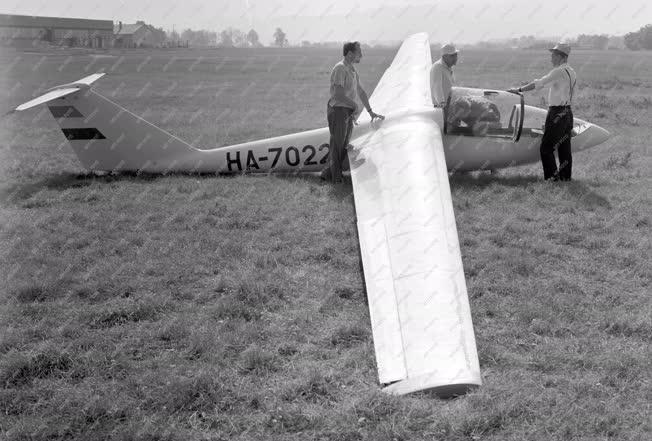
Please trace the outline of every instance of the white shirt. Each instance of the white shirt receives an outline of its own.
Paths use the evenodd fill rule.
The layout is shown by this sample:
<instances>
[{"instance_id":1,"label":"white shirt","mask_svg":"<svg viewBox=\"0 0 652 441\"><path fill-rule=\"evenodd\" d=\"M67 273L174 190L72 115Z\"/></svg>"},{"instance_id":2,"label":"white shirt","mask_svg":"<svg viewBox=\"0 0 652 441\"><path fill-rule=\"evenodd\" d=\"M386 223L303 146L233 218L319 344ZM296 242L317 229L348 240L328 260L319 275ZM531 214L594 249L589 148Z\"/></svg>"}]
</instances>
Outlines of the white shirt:
<instances>
[{"instance_id":1,"label":"white shirt","mask_svg":"<svg viewBox=\"0 0 652 441\"><path fill-rule=\"evenodd\" d=\"M438 59L431 67L430 74L430 79L431 95L434 105L437 106L441 103L447 101L451 93L452 86L455 85L455 80L452 68L445 64L442 59Z\"/></svg>"},{"instance_id":2,"label":"white shirt","mask_svg":"<svg viewBox=\"0 0 652 441\"><path fill-rule=\"evenodd\" d=\"M540 89L546 85L550 85L548 97L548 106L560 106L571 105L572 92L576 83L576 73L567 63L563 63L556 67L543 77L534 81L536 89Z\"/></svg>"},{"instance_id":3,"label":"white shirt","mask_svg":"<svg viewBox=\"0 0 652 441\"><path fill-rule=\"evenodd\" d=\"M332 107L340 106L341 107L350 107L350 105L337 99L335 95L335 86L340 85L344 90L344 95L355 102L357 99L357 89L359 85L359 77L353 65L342 60L335 65L331 72L330 89L330 97L328 105Z\"/></svg>"}]
</instances>

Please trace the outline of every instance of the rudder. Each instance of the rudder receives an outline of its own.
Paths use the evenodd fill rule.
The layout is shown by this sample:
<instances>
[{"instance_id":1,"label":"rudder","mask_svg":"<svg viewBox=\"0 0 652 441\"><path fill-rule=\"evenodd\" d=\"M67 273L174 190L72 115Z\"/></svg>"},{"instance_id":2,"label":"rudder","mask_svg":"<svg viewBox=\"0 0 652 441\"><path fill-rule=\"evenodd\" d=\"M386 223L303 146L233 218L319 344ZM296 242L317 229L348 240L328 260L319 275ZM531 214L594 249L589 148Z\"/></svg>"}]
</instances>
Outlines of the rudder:
<instances>
[{"instance_id":1,"label":"rudder","mask_svg":"<svg viewBox=\"0 0 652 441\"><path fill-rule=\"evenodd\" d=\"M22 111L41 104L46 104L83 166L92 171L140 171L160 173L177 169L191 170L200 168L202 164L201 151L182 140L147 121L91 89L91 84L100 78L105 74L99 73L81 79L76 82L54 87L45 94L17 107L14 111Z\"/></svg>"},{"instance_id":2,"label":"rudder","mask_svg":"<svg viewBox=\"0 0 652 441\"><path fill-rule=\"evenodd\" d=\"M199 151L189 144L143 119L89 88L49 102L48 108L61 128L64 135L84 166L90 170L166 172L192 160L192 153Z\"/></svg>"}]
</instances>

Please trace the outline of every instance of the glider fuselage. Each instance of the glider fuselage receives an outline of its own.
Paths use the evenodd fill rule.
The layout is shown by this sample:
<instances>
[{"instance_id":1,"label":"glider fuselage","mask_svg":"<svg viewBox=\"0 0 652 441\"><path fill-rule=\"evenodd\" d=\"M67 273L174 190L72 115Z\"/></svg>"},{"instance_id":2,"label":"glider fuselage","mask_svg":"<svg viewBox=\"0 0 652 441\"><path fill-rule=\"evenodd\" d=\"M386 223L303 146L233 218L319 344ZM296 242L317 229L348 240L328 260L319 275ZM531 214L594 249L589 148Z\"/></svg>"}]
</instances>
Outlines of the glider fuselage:
<instances>
[{"instance_id":1,"label":"glider fuselage","mask_svg":"<svg viewBox=\"0 0 652 441\"><path fill-rule=\"evenodd\" d=\"M88 87L83 87L46 103L82 164L89 170L114 172L129 171L156 173L183 172L216 173L269 172L292 173L314 173L324 169L328 164L329 136L328 127L261 140L210 149L199 149L145 120ZM501 119L488 127L482 113L477 124L468 118L458 124L445 123L444 109L428 107L409 107L387 114L384 121L370 122L366 113L360 117L360 123L354 127L352 139L358 140L382 125L400 124L403 119L415 114L426 114L441 130L447 168L452 171L490 170L536 162L540 157L539 149L546 113L544 109L524 105L522 97L505 92L470 88L454 88L454 95L497 103ZM599 144L609 137L608 131L575 117L572 146L574 152ZM447 111L455 107L452 103Z\"/></svg>"},{"instance_id":2,"label":"glider fuselage","mask_svg":"<svg viewBox=\"0 0 652 441\"><path fill-rule=\"evenodd\" d=\"M485 132L475 133L471 130L445 130L442 137L447 166L450 172L460 171L491 170L533 163L540 160L539 149L547 110L530 106L524 106L525 116L524 121L536 121L536 128L532 122L530 127L522 127L520 137L516 140L511 132L494 134ZM223 163L220 167L220 172L228 173L249 172L268 172L272 171L292 173L303 172L318 172L328 165L329 135L328 127L250 143L245 143L227 147L202 151L208 156L217 153L224 155ZM602 143L609 137L608 132L600 127L575 117L575 122L571 142L574 153ZM375 124L390 124L410 114L427 112L440 127L444 127L442 109L437 108L408 111L387 115L386 120L379 123L364 122L354 127L353 137L360 137L373 130ZM203 171L213 171L209 166Z\"/></svg>"}]
</instances>

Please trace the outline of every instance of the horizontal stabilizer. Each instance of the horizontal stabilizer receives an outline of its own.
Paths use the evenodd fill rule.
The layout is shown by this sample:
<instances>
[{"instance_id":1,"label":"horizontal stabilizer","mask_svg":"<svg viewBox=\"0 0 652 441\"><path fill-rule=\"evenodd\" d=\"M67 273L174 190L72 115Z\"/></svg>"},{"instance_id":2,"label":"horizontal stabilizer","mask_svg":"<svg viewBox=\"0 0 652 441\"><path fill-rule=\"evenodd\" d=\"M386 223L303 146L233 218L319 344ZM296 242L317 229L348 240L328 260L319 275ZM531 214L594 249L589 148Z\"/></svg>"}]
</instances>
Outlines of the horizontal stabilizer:
<instances>
[{"instance_id":1,"label":"horizontal stabilizer","mask_svg":"<svg viewBox=\"0 0 652 441\"><path fill-rule=\"evenodd\" d=\"M14 111L21 111L29 109L36 106L73 93L83 88L88 88L93 83L106 74L104 73L95 73L74 82L53 87L48 90L48 92L32 100L18 106Z\"/></svg>"},{"instance_id":2,"label":"horizontal stabilizer","mask_svg":"<svg viewBox=\"0 0 652 441\"><path fill-rule=\"evenodd\" d=\"M91 75L90 75L79 80L73 83L70 84L72 85L82 85L89 86L96 81L105 75L105 73L96 73Z\"/></svg>"},{"instance_id":3,"label":"horizontal stabilizer","mask_svg":"<svg viewBox=\"0 0 652 441\"><path fill-rule=\"evenodd\" d=\"M38 105L43 104L61 97L77 92L81 88L77 87L67 87L65 88L58 88L27 102L16 107L15 111L23 111L29 109Z\"/></svg>"}]
</instances>

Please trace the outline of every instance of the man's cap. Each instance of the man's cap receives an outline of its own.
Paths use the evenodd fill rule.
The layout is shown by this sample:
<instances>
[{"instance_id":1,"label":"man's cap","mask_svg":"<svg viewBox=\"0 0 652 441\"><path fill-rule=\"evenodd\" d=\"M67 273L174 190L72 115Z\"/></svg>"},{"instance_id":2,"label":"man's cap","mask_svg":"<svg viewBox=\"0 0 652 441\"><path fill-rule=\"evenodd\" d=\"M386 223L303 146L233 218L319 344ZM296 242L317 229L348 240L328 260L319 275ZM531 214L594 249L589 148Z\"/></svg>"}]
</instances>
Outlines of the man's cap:
<instances>
[{"instance_id":1,"label":"man's cap","mask_svg":"<svg viewBox=\"0 0 652 441\"><path fill-rule=\"evenodd\" d=\"M569 44L563 43L557 43L554 47L549 49L549 51L556 51L561 53L567 56L570 54L571 48Z\"/></svg>"},{"instance_id":2,"label":"man's cap","mask_svg":"<svg viewBox=\"0 0 652 441\"><path fill-rule=\"evenodd\" d=\"M458 53L458 52L453 44L446 44L441 47L441 55L453 55Z\"/></svg>"}]
</instances>

